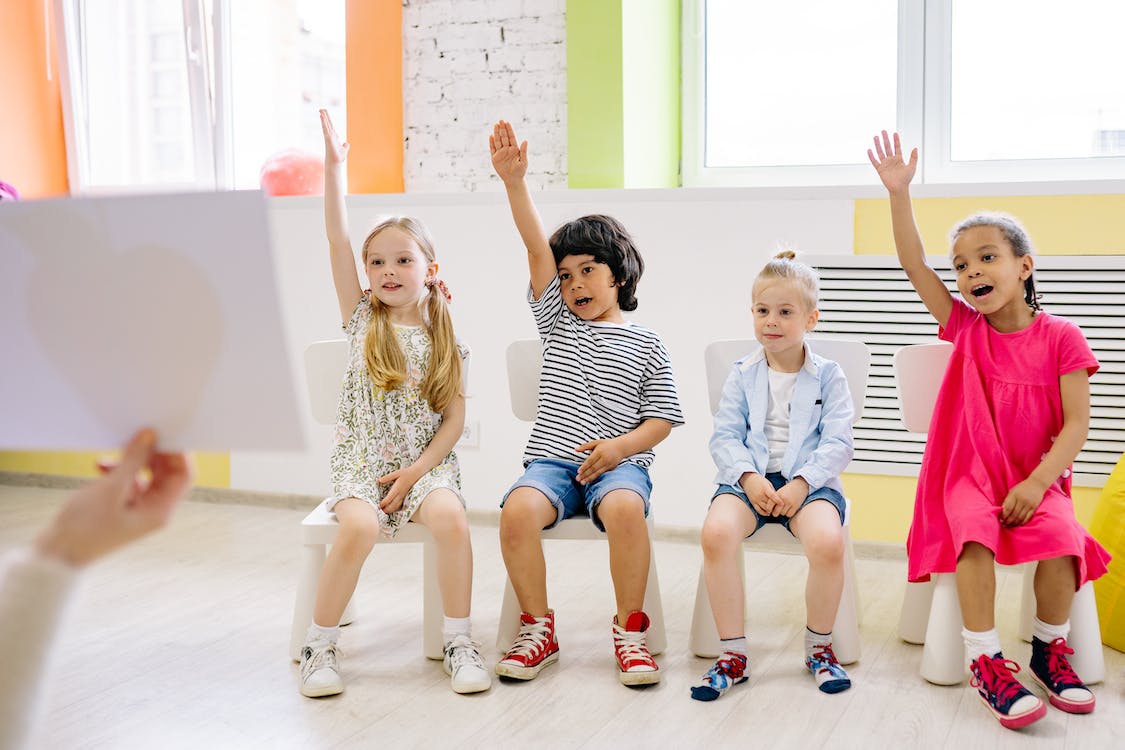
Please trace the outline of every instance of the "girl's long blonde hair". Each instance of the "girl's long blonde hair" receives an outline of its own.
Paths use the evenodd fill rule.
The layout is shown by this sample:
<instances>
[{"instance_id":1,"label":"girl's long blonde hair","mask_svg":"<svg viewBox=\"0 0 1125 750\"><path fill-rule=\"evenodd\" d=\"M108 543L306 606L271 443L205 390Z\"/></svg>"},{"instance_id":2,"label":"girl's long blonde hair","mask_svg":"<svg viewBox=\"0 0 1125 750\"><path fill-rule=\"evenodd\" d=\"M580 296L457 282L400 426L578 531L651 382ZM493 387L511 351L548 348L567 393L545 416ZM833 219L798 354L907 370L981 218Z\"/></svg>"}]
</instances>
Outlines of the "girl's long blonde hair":
<instances>
[{"instance_id":1,"label":"girl's long blonde hair","mask_svg":"<svg viewBox=\"0 0 1125 750\"><path fill-rule=\"evenodd\" d=\"M456 397L462 395L462 364L446 299L436 283L429 287L424 318L426 331L432 343L429 365L420 387L422 395L435 413L442 413ZM395 390L405 382L407 377L407 366L405 354L392 327L385 305L372 292L369 297L373 310L372 319L366 334L365 357L369 375L375 387L384 390ZM366 269L370 244L377 235L386 229L395 228L411 237L429 262L434 262L436 257L432 240L421 222L409 217L391 217L381 222L373 228L363 243L362 258Z\"/></svg>"}]
</instances>

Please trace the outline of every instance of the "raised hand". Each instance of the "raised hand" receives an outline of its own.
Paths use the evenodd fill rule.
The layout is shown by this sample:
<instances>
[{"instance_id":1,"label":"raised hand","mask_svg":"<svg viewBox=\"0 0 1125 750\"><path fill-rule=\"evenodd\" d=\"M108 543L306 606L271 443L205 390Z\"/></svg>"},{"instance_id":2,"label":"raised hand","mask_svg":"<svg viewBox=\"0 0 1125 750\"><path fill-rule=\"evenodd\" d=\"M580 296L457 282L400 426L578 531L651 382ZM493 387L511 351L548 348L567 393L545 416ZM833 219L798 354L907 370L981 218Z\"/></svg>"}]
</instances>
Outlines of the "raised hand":
<instances>
[{"instance_id":1,"label":"raised hand","mask_svg":"<svg viewBox=\"0 0 1125 750\"><path fill-rule=\"evenodd\" d=\"M903 157L899 134L893 133L893 142L884 129L879 136L874 137L874 152L869 148L867 152L869 159L875 168L882 182L889 192L894 193L901 192L907 189L915 173L918 159L918 150L914 147L907 162Z\"/></svg>"},{"instance_id":2,"label":"raised hand","mask_svg":"<svg viewBox=\"0 0 1125 750\"><path fill-rule=\"evenodd\" d=\"M341 141L326 109L320 109L319 111L325 145L325 165L343 164L346 160L350 144Z\"/></svg>"},{"instance_id":3,"label":"raised hand","mask_svg":"<svg viewBox=\"0 0 1125 750\"><path fill-rule=\"evenodd\" d=\"M502 120L496 123L493 134L489 136L489 141L492 164L497 174L505 184L521 181L525 176L528 164L527 157L527 150L528 144L526 140L520 145L517 140L511 124Z\"/></svg>"}]
</instances>

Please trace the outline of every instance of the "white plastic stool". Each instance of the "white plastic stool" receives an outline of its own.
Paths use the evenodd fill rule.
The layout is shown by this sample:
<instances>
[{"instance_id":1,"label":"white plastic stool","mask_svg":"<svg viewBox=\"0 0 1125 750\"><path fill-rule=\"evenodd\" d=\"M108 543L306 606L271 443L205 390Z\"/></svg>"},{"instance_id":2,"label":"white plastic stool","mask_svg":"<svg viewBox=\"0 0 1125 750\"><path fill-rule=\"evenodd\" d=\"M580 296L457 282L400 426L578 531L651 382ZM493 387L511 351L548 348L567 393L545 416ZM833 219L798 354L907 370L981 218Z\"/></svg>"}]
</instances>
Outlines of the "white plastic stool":
<instances>
[{"instance_id":1,"label":"white plastic stool","mask_svg":"<svg viewBox=\"0 0 1125 750\"><path fill-rule=\"evenodd\" d=\"M908 584L899 624L899 636L910 643L924 643L920 673L928 682L941 685L959 684L965 679L968 664L963 645L961 611L957 594L955 573L934 574L929 582ZM1105 663L1092 584L1088 581L1076 594L1071 609L1071 629L1066 644L1076 652L1068 658L1076 673L1088 685L1104 681ZM1033 587L1035 564L1027 564L1023 578L1019 631L1022 640L1031 641L1035 611L1035 601Z\"/></svg>"},{"instance_id":2,"label":"white plastic stool","mask_svg":"<svg viewBox=\"0 0 1125 750\"><path fill-rule=\"evenodd\" d=\"M334 541L339 529L338 521L327 509L325 503L320 503L301 523L302 543L301 564L291 631L290 655L296 662L299 658L312 617L318 581L326 558L326 546ZM409 523L402 527L392 540L380 539L376 546L388 543L421 543L423 547L423 653L428 659L443 659L443 641L442 637L443 611L438 583L435 546L430 532L420 524ZM340 624L352 621L346 610Z\"/></svg>"},{"instance_id":3,"label":"white plastic stool","mask_svg":"<svg viewBox=\"0 0 1125 750\"><path fill-rule=\"evenodd\" d=\"M844 574L844 584L833 628L833 651L841 664L849 664L859 661L861 648L858 624L858 607L855 577L854 555L849 531L848 514L845 514L845 523L843 528L845 545ZM701 565L699 575L690 635L691 652L700 657L715 658L721 653L721 647L712 612L705 582L704 571ZM746 546L759 544L800 546L800 542L779 524L766 524L739 546L738 563L745 589L745 568L743 551Z\"/></svg>"},{"instance_id":4,"label":"white plastic stool","mask_svg":"<svg viewBox=\"0 0 1125 750\"><path fill-rule=\"evenodd\" d=\"M662 603L655 559L655 546L651 513L647 520L651 548L649 569L643 607L650 620L646 641L650 652L655 655L663 652L667 644ZM504 653L512 646L520 627L520 607L509 577L506 581L496 643L498 651ZM572 540L605 542L605 534L597 529L587 516L568 518L552 529L542 531L543 540Z\"/></svg>"},{"instance_id":5,"label":"white plastic stool","mask_svg":"<svg viewBox=\"0 0 1125 750\"><path fill-rule=\"evenodd\" d=\"M927 681L942 685L956 685L964 680L968 666L963 646L961 614L954 573L932 574L930 582L907 584L900 616L898 632L903 641L924 645L920 672ZM911 432L927 434L937 396L953 347L947 342L903 346L894 354L894 367L903 425ZM1071 630L1067 642L1075 652L1069 660L1079 677L1090 685L1104 680L1105 668L1095 601L1092 585L1088 582L1076 594L1071 610ZM1028 564L1024 573L1019 632L1022 640L1031 641L1035 608L1033 587L1035 564Z\"/></svg>"}]
</instances>

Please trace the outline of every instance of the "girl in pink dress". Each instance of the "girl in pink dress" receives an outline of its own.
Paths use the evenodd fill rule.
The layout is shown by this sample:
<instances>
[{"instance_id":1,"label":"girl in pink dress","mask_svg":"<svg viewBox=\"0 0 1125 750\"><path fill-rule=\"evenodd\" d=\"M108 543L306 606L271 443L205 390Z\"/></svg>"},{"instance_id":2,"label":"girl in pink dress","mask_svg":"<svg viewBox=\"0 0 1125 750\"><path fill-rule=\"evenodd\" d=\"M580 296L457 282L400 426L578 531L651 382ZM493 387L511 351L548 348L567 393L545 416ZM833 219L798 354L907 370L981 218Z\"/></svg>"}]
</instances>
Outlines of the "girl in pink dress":
<instances>
[{"instance_id":1,"label":"girl in pink dress","mask_svg":"<svg viewBox=\"0 0 1125 750\"><path fill-rule=\"evenodd\" d=\"M1069 611L1076 589L1106 572L1109 555L1076 521L1070 494L1070 466L1088 437L1091 376L1099 366L1078 326L1041 310L1034 287L1030 240L1016 219L998 214L980 214L962 221L952 232L952 262L962 300L954 298L936 273L926 265L922 241L914 221L909 189L917 164L917 148L904 160L897 132L891 140L885 130L867 153L889 195L897 255L908 277L939 326L939 337L955 346L935 406L919 480L913 521L907 543L910 581L928 580L929 574L955 572L973 686L1004 727L1019 728L1043 717L1047 707L1014 677L1020 666L1002 656L994 619L995 565L1038 561L1034 583L1036 606L1030 670L1054 706L1073 714L1093 711L1095 698L1068 664Z\"/></svg>"}]
</instances>

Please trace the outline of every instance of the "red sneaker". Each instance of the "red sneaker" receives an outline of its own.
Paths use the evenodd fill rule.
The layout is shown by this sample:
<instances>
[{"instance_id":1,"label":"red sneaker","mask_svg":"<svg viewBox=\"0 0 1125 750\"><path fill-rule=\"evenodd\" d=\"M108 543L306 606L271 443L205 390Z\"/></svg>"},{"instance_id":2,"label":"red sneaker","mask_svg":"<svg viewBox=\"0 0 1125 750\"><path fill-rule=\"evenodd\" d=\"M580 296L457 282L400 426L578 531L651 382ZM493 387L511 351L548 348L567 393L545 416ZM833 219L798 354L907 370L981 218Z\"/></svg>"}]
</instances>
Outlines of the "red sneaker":
<instances>
[{"instance_id":1,"label":"red sneaker","mask_svg":"<svg viewBox=\"0 0 1125 750\"><path fill-rule=\"evenodd\" d=\"M1042 718L1047 713L1046 704L1029 692L1013 675L1020 670L1018 665L997 653L993 658L983 654L969 665L972 675L970 684L977 689L981 699L1003 726L1010 729L1017 729L1028 725Z\"/></svg>"},{"instance_id":2,"label":"red sneaker","mask_svg":"<svg viewBox=\"0 0 1125 750\"><path fill-rule=\"evenodd\" d=\"M545 617L537 618L522 611L520 616L521 624L519 633L502 660L497 663L495 670L497 675L522 680L530 680L537 676L542 669L558 660L559 647L556 639L554 611L550 609Z\"/></svg>"},{"instance_id":3,"label":"red sneaker","mask_svg":"<svg viewBox=\"0 0 1125 750\"><path fill-rule=\"evenodd\" d=\"M648 616L642 611L637 610L629 614L624 629L619 624L615 615L613 622L613 635L616 659L620 672L620 681L625 685L642 685L658 683L661 678L658 666L649 652L646 641L646 632L650 624Z\"/></svg>"}]
</instances>

